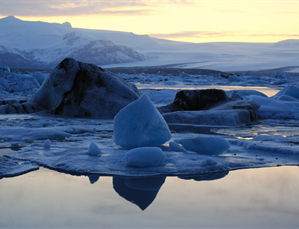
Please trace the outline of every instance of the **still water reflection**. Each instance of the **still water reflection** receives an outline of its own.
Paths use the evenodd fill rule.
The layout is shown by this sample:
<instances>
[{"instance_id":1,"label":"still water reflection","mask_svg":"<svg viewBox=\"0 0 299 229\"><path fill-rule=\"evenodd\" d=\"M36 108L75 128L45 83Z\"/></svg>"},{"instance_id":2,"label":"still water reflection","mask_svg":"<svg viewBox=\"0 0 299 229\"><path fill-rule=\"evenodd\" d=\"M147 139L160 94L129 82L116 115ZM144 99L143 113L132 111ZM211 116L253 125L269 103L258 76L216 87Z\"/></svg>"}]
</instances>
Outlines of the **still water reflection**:
<instances>
[{"instance_id":1,"label":"still water reflection","mask_svg":"<svg viewBox=\"0 0 299 229\"><path fill-rule=\"evenodd\" d=\"M277 167L275 168L253 169L233 171L229 173L209 174L204 176L176 177L158 177L144 178L84 176L73 176L45 169L41 169L15 178L4 178L0 180L0 228L99 228L241 228L298 228L299 222L298 216L299 212L299 167Z\"/></svg>"}]
</instances>

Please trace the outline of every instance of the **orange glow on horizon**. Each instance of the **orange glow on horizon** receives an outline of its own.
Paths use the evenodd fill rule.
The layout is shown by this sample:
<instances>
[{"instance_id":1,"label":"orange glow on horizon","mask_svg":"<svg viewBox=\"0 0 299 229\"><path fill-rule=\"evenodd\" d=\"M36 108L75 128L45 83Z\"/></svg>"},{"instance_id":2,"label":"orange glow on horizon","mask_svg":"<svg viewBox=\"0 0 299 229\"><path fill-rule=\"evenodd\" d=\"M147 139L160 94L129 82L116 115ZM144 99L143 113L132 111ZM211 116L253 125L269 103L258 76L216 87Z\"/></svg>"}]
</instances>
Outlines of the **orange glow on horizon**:
<instances>
[{"instance_id":1,"label":"orange glow on horizon","mask_svg":"<svg viewBox=\"0 0 299 229\"><path fill-rule=\"evenodd\" d=\"M299 33L297 27L299 20L299 15L296 11L299 7L299 1L270 1L266 0L262 1L220 1L187 1L183 4L180 0L178 4L155 2L150 6L142 6L142 9L137 6L125 6L105 9L107 10L97 14L61 16L24 16L13 15L22 20L35 21L41 21L55 23L71 22L73 28L80 28L131 32L142 35L146 34L153 37L178 41L201 43L206 42L276 42L288 39L299 39ZM74 5L64 4L56 7L77 7ZM3 18L8 15L2 15Z\"/></svg>"}]
</instances>

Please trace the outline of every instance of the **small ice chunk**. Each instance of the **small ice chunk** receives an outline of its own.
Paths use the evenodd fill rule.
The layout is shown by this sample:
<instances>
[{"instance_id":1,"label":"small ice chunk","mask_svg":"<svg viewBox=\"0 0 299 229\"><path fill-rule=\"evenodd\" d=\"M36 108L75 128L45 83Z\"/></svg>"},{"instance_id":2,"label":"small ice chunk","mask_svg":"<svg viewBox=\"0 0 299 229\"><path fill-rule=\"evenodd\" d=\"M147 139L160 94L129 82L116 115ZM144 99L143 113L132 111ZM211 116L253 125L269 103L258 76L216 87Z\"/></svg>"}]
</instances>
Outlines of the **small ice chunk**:
<instances>
[{"instance_id":1,"label":"small ice chunk","mask_svg":"<svg viewBox=\"0 0 299 229\"><path fill-rule=\"evenodd\" d=\"M51 146L51 141L48 139L44 141L43 146L45 148L50 148Z\"/></svg>"},{"instance_id":2,"label":"small ice chunk","mask_svg":"<svg viewBox=\"0 0 299 229\"><path fill-rule=\"evenodd\" d=\"M88 154L93 156L97 156L101 154L102 153L99 147L93 142L91 142L88 150Z\"/></svg>"},{"instance_id":3,"label":"small ice chunk","mask_svg":"<svg viewBox=\"0 0 299 229\"><path fill-rule=\"evenodd\" d=\"M209 158L203 162L202 165L203 166L208 166L217 165L218 164L217 161L213 160L215 159Z\"/></svg>"},{"instance_id":4,"label":"small ice chunk","mask_svg":"<svg viewBox=\"0 0 299 229\"><path fill-rule=\"evenodd\" d=\"M247 71L243 73L242 72L241 76L253 76L250 71Z\"/></svg>"},{"instance_id":5,"label":"small ice chunk","mask_svg":"<svg viewBox=\"0 0 299 229\"><path fill-rule=\"evenodd\" d=\"M164 165L166 161L166 155L160 148L156 147L144 147L140 148L136 148L131 150L126 153L127 166L145 167L158 166Z\"/></svg>"},{"instance_id":6,"label":"small ice chunk","mask_svg":"<svg viewBox=\"0 0 299 229\"><path fill-rule=\"evenodd\" d=\"M33 76L40 86L41 84L42 86L43 81L44 83L45 78L43 74L39 72L35 72L37 73L33 74Z\"/></svg>"},{"instance_id":7,"label":"small ice chunk","mask_svg":"<svg viewBox=\"0 0 299 229\"><path fill-rule=\"evenodd\" d=\"M175 142L169 142L169 146L173 151L180 152L186 152L186 150L179 144Z\"/></svg>"},{"instance_id":8,"label":"small ice chunk","mask_svg":"<svg viewBox=\"0 0 299 229\"><path fill-rule=\"evenodd\" d=\"M18 142L11 142L11 146L12 148L16 147L20 147L21 144Z\"/></svg>"},{"instance_id":9,"label":"small ice chunk","mask_svg":"<svg viewBox=\"0 0 299 229\"><path fill-rule=\"evenodd\" d=\"M272 97L276 99L284 95L292 97L298 100L299 100L299 87L298 87L294 85L288 85L287 87L279 92L274 96Z\"/></svg>"},{"instance_id":10,"label":"small ice chunk","mask_svg":"<svg viewBox=\"0 0 299 229\"><path fill-rule=\"evenodd\" d=\"M131 103L124 108L115 116L114 121L114 139L116 144L126 149L131 149L139 147L149 147L160 146L171 138L171 134L168 126L162 115L161 115L148 97L148 96L144 94L137 100Z\"/></svg>"},{"instance_id":11,"label":"small ice chunk","mask_svg":"<svg viewBox=\"0 0 299 229\"><path fill-rule=\"evenodd\" d=\"M7 66L0 66L0 73L10 73L10 68Z\"/></svg>"},{"instance_id":12,"label":"small ice chunk","mask_svg":"<svg viewBox=\"0 0 299 229\"><path fill-rule=\"evenodd\" d=\"M238 77L239 76L234 75L230 75L228 79L228 81L233 82L238 82L242 80Z\"/></svg>"},{"instance_id":13,"label":"small ice chunk","mask_svg":"<svg viewBox=\"0 0 299 229\"><path fill-rule=\"evenodd\" d=\"M177 141L178 143L182 144L185 149L191 151L195 152L199 154L212 155L218 155L223 153L227 151L230 147L230 145L227 140L224 139L219 137L209 136L201 136L191 139L181 139Z\"/></svg>"}]
</instances>

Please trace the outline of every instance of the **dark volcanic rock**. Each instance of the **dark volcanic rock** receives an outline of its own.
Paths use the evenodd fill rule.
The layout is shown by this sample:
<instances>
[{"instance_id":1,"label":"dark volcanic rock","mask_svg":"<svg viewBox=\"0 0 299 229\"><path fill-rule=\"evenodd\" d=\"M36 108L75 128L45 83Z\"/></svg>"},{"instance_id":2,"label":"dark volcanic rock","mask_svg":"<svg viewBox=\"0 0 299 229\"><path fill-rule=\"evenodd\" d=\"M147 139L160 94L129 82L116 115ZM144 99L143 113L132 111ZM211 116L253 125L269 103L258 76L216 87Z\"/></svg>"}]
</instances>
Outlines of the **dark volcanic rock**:
<instances>
[{"instance_id":1,"label":"dark volcanic rock","mask_svg":"<svg viewBox=\"0 0 299 229\"><path fill-rule=\"evenodd\" d=\"M223 90L213 89L209 89L207 90L184 90L177 93L173 103L163 107L160 107L159 109L167 123L178 123L202 125L231 126L249 125L258 120L257 112L259 105L255 100L243 100L242 97L235 93L230 93L229 98Z\"/></svg>"},{"instance_id":2,"label":"dark volcanic rock","mask_svg":"<svg viewBox=\"0 0 299 229\"><path fill-rule=\"evenodd\" d=\"M215 89L208 89L204 90L183 90L178 92L175 97L174 101L170 104L166 106L160 107L159 110L161 113L165 113L177 111L187 111L206 110L216 105L229 101L229 99L226 94L223 90Z\"/></svg>"},{"instance_id":3,"label":"dark volcanic rock","mask_svg":"<svg viewBox=\"0 0 299 229\"><path fill-rule=\"evenodd\" d=\"M36 103L44 107L45 109L50 110L55 114L77 117L95 117L112 118L124 107L135 100L139 98L140 94L135 85L127 82L113 73L106 71L95 65L79 62L71 58L66 58L54 69L37 92L32 97L29 103Z\"/></svg>"}]
</instances>

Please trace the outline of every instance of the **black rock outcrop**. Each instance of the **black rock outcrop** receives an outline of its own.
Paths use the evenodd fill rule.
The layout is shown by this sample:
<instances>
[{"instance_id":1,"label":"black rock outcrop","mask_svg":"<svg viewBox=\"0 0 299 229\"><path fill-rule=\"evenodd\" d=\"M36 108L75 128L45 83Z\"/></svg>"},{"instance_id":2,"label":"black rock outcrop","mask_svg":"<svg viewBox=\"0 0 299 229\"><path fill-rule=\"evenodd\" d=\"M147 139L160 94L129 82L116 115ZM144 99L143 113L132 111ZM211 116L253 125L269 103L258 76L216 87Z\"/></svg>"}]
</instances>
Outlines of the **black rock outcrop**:
<instances>
[{"instance_id":1,"label":"black rock outcrop","mask_svg":"<svg viewBox=\"0 0 299 229\"><path fill-rule=\"evenodd\" d=\"M226 94L223 90L215 89L208 89L204 90L182 90L177 93L173 102L170 104L166 106L160 107L159 110L161 113L165 113L177 111L187 111L206 110L212 107L225 102L229 101L229 99Z\"/></svg>"},{"instance_id":2,"label":"black rock outcrop","mask_svg":"<svg viewBox=\"0 0 299 229\"><path fill-rule=\"evenodd\" d=\"M127 82L118 76L95 65L79 62L72 58L66 58L54 69L37 92L32 97L28 103L31 104L37 104L43 107L47 110L51 110L53 114L75 117L91 117L112 118L124 107L135 100L139 98L140 94L136 86L133 84Z\"/></svg>"},{"instance_id":3,"label":"black rock outcrop","mask_svg":"<svg viewBox=\"0 0 299 229\"><path fill-rule=\"evenodd\" d=\"M222 125L231 126L248 125L258 121L257 111L259 107L259 104L253 100L243 100L242 97L235 93L230 93L229 98L225 91L217 89L207 89L205 90L182 90L177 93L174 100L171 104L158 108L162 114L167 123L178 123L202 125L211 125L222 126Z\"/></svg>"}]
</instances>

